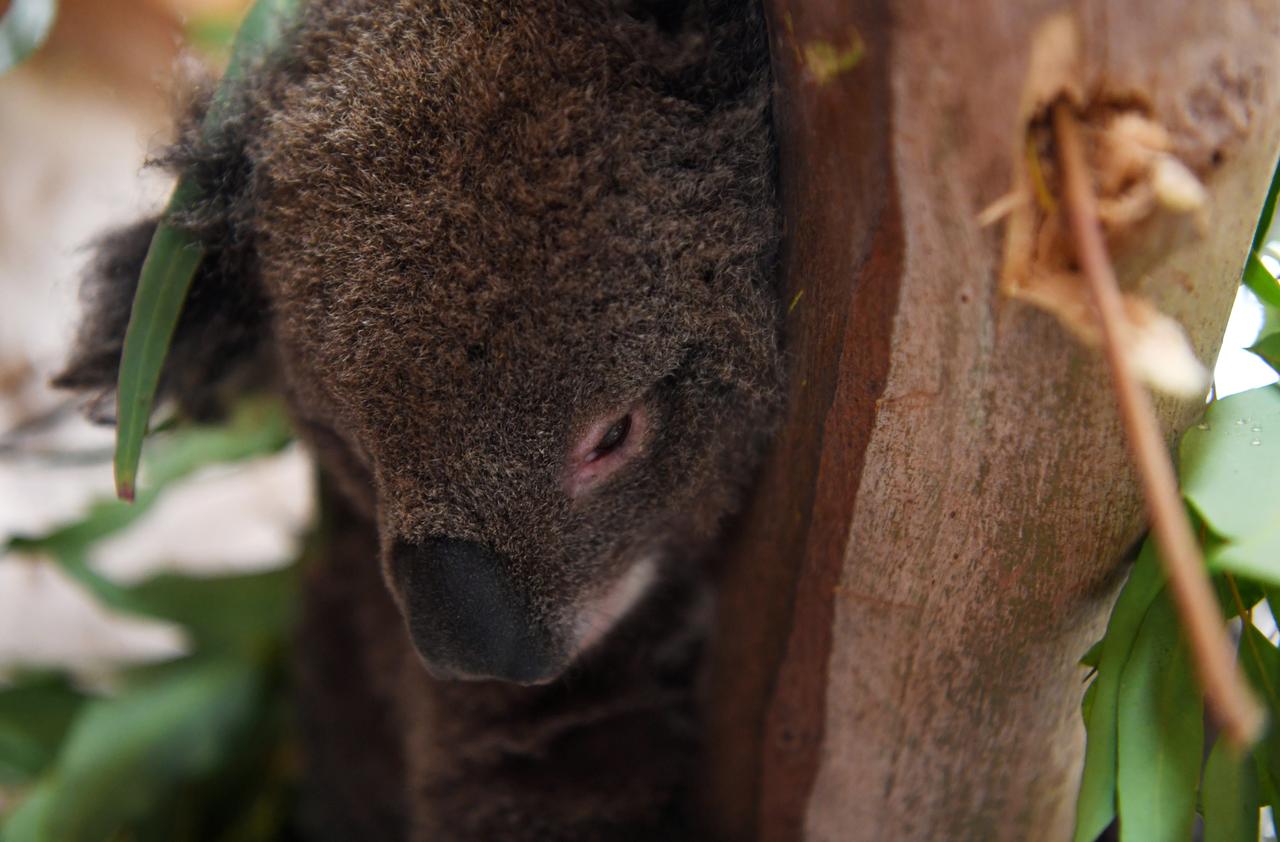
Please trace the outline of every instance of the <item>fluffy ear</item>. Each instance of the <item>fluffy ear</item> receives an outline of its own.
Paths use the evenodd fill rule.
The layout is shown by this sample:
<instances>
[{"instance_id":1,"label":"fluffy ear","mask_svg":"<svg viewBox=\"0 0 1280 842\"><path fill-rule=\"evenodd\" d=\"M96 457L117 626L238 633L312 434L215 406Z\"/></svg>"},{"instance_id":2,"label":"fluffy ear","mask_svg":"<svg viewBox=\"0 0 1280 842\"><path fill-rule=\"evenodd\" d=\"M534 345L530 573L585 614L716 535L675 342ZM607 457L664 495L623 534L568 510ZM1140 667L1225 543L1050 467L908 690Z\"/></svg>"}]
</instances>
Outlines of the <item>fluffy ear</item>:
<instances>
[{"instance_id":1,"label":"fluffy ear","mask_svg":"<svg viewBox=\"0 0 1280 842\"><path fill-rule=\"evenodd\" d=\"M218 416L236 393L262 384L267 368L262 363L265 310L253 277L251 257L242 246L231 248L213 241L192 285L162 373L158 399L173 398L182 414L203 420ZM107 234L97 244L81 285L82 310L77 338L68 364L54 380L55 387L83 392L90 398L90 414L98 420L111 421L114 417L114 396L123 343L141 268L159 219L149 219Z\"/></svg>"},{"instance_id":2,"label":"fluffy ear","mask_svg":"<svg viewBox=\"0 0 1280 842\"><path fill-rule=\"evenodd\" d=\"M201 420L219 416L237 393L266 384L271 375L265 340L267 309L258 280L252 205L252 168L246 151L255 121L251 99L247 96L234 117L212 136L200 129L208 92L191 107L182 137L157 163L197 183L204 198L171 222L192 232L205 245L206 255L192 283L161 376L157 400L172 399L181 413ZM114 416L114 396L124 338L141 269L159 219L153 218L108 234L97 243L81 285L82 309L79 332L70 361L53 385L86 393L108 420Z\"/></svg>"}]
</instances>

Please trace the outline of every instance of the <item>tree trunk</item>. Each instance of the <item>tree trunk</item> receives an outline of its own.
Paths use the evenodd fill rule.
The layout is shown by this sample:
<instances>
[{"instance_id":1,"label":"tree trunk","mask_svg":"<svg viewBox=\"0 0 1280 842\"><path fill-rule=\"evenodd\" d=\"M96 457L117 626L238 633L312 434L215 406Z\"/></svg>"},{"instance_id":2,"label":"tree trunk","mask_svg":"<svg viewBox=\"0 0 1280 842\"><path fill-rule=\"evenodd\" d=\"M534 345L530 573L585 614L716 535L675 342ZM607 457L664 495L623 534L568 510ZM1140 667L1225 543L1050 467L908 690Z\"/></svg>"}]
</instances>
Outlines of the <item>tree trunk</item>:
<instances>
[{"instance_id":1,"label":"tree trunk","mask_svg":"<svg viewBox=\"0 0 1280 842\"><path fill-rule=\"evenodd\" d=\"M1202 361L1214 360L1280 139L1280 77L1274 57L1280 9L1276 0L1077 2L771 0L769 6L787 248L786 265L791 413L727 558L712 686L709 808L719 834L732 840L1054 840L1070 838L1082 756L1080 655L1100 636L1131 550L1143 531L1142 503L1101 356L1079 344L1053 317L1000 293L1003 230L977 224L978 213L1012 187L1022 143L1020 109L1034 34L1049 14L1066 9L1076 20L1082 43L1081 89L1139 103L1174 136L1176 153L1203 178L1210 194L1210 222L1199 239L1132 247L1150 259L1121 261L1121 282L1184 324ZM1201 412L1201 402L1160 400L1157 407L1170 441Z\"/></svg>"}]
</instances>

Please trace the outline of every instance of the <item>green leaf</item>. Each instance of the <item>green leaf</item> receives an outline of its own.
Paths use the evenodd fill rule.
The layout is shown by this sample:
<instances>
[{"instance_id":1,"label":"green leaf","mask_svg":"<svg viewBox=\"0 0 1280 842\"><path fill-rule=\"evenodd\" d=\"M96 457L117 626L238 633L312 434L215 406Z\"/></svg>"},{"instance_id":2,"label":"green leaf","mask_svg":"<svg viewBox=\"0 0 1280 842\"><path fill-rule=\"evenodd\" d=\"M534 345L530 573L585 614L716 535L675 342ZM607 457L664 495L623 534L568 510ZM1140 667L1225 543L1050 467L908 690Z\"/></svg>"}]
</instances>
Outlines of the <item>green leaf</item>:
<instances>
[{"instance_id":1,"label":"green leaf","mask_svg":"<svg viewBox=\"0 0 1280 842\"><path fill-rule=\"evenodd\" d=\"M1090 688L1088 714L1085 720L1088 734L1083 775L1078 799L1075 835L1076 842L1092 842L1109 826L1116 815L1118 706L1122 674L1143 618L1164 584L1153 542L1149 538L1144 544L1127 581L1118 598L1109 621L1098 662L1098 674Z\"/></svg>"},{"instance_id":2,"label":"green leaf","mask_svg":"<svg viewBox=\"0 0 1280 842\"><path fill-rule=\"evenodd\" d=\"M1151 602L1123 670L1117 708L1117 798L1122 842L1187 842L1194 823L1203 741L1203 704L1180 633L1176 612L1165 594Z\"/></svg>"},{"instance_id":3,"label":"green leaf","mask_svg":"<svg viewBox=\"0 0 1280 842\"><path fill-rule=\"evenodd\" d=\"M1262 301L1273 306L1280 306L1280 283L1269 271L1256 252L1252 252L1248 255L1242 281Z\"/></svg>"},{"instance_id":4,"label":"green leaf","mask_svg":"<svg viewBox=\"0 0 1280 842\"><path fill-rule=\"evenodd\" d=\"M170 792L217 769L252 722L261 688L253 667L242 661L224 659L181 662L113 699L91 702L75 724L54 768L35 791L36 807L21 806L11 823L21 824L21 833L6 831L2 842L103 842L129 823L150 813Z\"/></svg>"},{"instance_id":5,"label":"green leaf","mask_svg":"<svg viewBox=\"0 0 1280 842\"><path fill-rule=\"evenodd\" d=\"M204 255L204 248L193 235L163 221L157 228L143 265L126 332L119 373L117 439L114 467L117 494L122 500L133 501L136 494L136 476L142 445L164 362L192 281ZM178 185L166 211L166 217L189 206L198 195L195 185L184 181Z\"/></svg>"},{"instance_id":6,"label":"green leaf","mask_svg":"<svg viewBox=\"0 0 1280 842\"><path fill-rule=\"evenodd\" d=\"M128 590L130 608L149 617L182 624L199 651L206 653L213 651L255 652L283 638L294 617L293 599L297 583L296 569L292 567L260 573L204 578L167 574L152 578Z\"/></svg>"},{"instance_id":7,"label":"green leaf","mask_svg":"<svg viewBox=\"0 0 1280 842\"><path fill-rule=\"evenodd\" d=\"M103 578L90 568L87 561L91 547L98 541L131 525L147 511L167 486L206 466L249 459L277 452L291 440L291 431L282 407L275 399L245 400L236 407L226 424L215 426L194 426L181 428L156 441L144 466L149 487L132 505L113 500L99 502L80 520L41 536L23 536L12 539L5 549L31 553L43 553L54 557L68 573L101 601L115 609L140 612L127 590Z\"/></svg>"},{"instance_id":8,"label":"green leaf","mask_svg":"<svg viewBox=\"0 0 1280 842\"><path fill-rule=\"evenodd\" d=\"M57 0L12 0L7 11L0 20L0 75L24 60L45 42L57 15Z\"/></svg>"},{"instance_id":9,"label":"green leaf","mask_svg":"<svg viewBox=\"0 0 1280 842\"><path fill-rule=\"evenodd\" d=\"M0 785L11 786L30 782L46 769L53 759L68 727L86 697L71 686L63 675L39 674L20 678L13 685L0 690Z\"/></svg>"},{"instance_id":10,"label":"green leaf","mask_svg":"<svg viewBox=\"0 0 1280 842\"><path fill-rule=\"evenodd\" d=\"M1272 385L1230 396L1211 403L1201 423L1186 432L1180 446L1182 491L1186 499L1211 530L1226 541L1237 541L1265 531L1280 518L1280 387Z\"/></svg>"},{"instance_id":11,"label":"green leaf","mask_svg":"<svg viewBox=\"0 0 1280 842\"><path fill-rule=\"evenodd\" d=\"M1255 766L1248 753L1239 753L1220 738L1211 752L1205 769L1202 790L1204 825L1203 842L1256 842L1259 838L1259 786Z\"/></svg>"},{"instance_id":12,"label":"green leaf","mask_svg":"<svg viewBox=\"0 0 1280 842\"><path fill-rule=\"evenodd\" d=\"M142 269L125 337L119 373L116 447L114 470L117 495L126 501L135 499L138 464L164 362L192 282L206 251L194 235L162 220L155 233ZM299 0L258 0L246 17L237 34L229 66L214 96L201 128L206 138L215 134L234 113L238 86L248 69L278 44ZM165 213L165 221L188 209L201 198L200 188L187 178L180 178Z\"/></svg>"},{"instance_id":13,"label":"green leaf","mask_svg":"<svg viewBox=\"0 0 1280 842\"><path fill-rule=\"evenodd\" d=\"M1278 162L1271 181L1260 215L1251 244L1250 252L1256 254L1264 246L1271 227L1278 198L1280 198L1280 162Z\"/></svg>"},{"instance_id":14,"label":"green leaf","mask_svg":"<svg viewBox=\"0 0 1280 842\"><path fill-rule=\"evenodd\" d=\"M1079 663L1084 666L1096 669L1099 663L1103 647L1104 640L1099 640L1092 645L1080 659Z\"/></svg>"},{"instance_id":15,"label":"green leaf","mask_svg":"<svg viewBox=\"0 0 1280 842\"><path fill-rule=\"evenodd\" d=\"M52 786L42 785L27 793L19 805L5 817L4 823L0 827L0 842L54 842L44 829L50 819L53 807L54 794Z\"/></svg>"},{"instance_id":16,"label":"green leaf","mask_svg":"<svg viewBox=\"0 0 1280 842\"><path fill-rule=\"evenodd\" d=\"M1262 358L1266 362L1280 374L1280 332L1267 335L1259 339L1251 346L1247 350Z\"/></svg>"},{"instance_id":17,"label":"green leaf","mask_svg":"<svg viewBox=\"0 0 1280 842\"><path fill-rule=\"evenodd\" d=\"M1089 721L1093 705L1095 701L1097 693L1097 681L1091 681L1086 689L1081 702L1081 710L1082 718L1085 722Z\"/></svg>"},{"instance_id":18,"label":"green leaf","mask_svg":"<svg viewBox=\"0 0 1280 842\"><path fill-rule=\"evenodd\" d=\"M1248 624L1243 633L1239 651L1240 663L1243 671L1265 706L1268 714L1268 727L1253 751L1259 765L1263 768L1270 783L1280 782L1280 731L1277 727L1280 722L1280 652L1253 624Z\"/></svg>"}]
</instances>

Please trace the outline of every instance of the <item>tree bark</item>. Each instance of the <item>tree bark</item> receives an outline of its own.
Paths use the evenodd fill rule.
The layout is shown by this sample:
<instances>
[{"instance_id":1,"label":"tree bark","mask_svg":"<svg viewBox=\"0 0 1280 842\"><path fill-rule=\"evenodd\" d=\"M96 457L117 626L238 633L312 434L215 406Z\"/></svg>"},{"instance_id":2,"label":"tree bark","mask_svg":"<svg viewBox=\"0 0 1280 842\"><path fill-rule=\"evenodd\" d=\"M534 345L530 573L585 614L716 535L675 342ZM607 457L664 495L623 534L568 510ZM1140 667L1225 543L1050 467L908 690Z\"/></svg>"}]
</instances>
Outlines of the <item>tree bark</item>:
<instances>
[{"instance_id":1,"label":"tree bark","mask_svg":"<svg viewBox=\"0 0 1280 842\"><path fill-rule=\"evenodd\" d=\"M711 692L710 815L718 835L732 840L1069 839L1083 749L1081 654L1099 637L1143 523L1142 505L1101 355L1080 345L1052 316L1001 295L1001 226L979 227L977 214L1012 187L1021 136L1020 107L1035 30L1054 11L1070 11L1082 35L1081 89L1137 101L1173 134L1177 155L1203 177L1210 195L1210 223L1199 239L1135 245L1120 261L1121 282L1184 324L1202 361L1213 363L1280 140L1280 77L1274 57L1280 18L1277 0L1077 2L770 0L785 235L791 412L726 560ZM1157 406L1170 442L1202 411L1201 403L1163 400Z\"/></svg>"}]
</instances>

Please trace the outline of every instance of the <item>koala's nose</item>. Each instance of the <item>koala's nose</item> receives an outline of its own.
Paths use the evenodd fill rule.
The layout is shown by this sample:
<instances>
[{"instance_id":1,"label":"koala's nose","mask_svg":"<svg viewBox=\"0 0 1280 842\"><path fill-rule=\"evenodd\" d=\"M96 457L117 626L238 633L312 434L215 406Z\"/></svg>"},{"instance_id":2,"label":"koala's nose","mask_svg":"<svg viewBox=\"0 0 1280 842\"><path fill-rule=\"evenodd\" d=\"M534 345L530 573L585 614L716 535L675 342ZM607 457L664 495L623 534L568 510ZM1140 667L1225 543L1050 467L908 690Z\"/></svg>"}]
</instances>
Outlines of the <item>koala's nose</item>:
<instances>
[{"instance_id":1,"label":"koala's nose","mask_svg":"<svg viewBox=\"0 0 1280 842\"><path fill-rule=\"evenodd\" d=\"M529 601L512 582L509 566L503 558L478 543L437 536L420 544L397 542L392 557L393 574L405 606L407 623L414 645L432 673L441 678L489 678L527 684L548 680L556 675L558 664L550 633L532 617Z\"/></svg>"}]
</instances>

